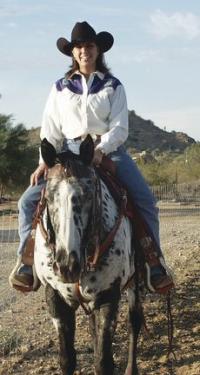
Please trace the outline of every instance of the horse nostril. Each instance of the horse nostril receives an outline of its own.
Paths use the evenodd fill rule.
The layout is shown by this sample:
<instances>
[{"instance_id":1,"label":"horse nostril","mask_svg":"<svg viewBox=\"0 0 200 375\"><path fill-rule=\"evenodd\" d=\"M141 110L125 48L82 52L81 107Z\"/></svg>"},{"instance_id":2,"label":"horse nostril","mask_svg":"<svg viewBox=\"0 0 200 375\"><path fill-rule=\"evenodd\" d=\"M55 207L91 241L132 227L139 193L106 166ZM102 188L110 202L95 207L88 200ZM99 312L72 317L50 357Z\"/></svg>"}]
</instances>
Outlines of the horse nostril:
<instances>
[{"instance_id":1,"label":"horse nostril","mask_svg":"<svg viewBox=\"0 0 200 375\"><path fill-rule=\"evenodd\" d=\"M79 274L81 269L77 254L74 252L73 252L69 255L68 264L68 268L71 274L75 275Z\"/></svg>"},{"instance_id":2,"label":"horse nostril","mask_svg":"<svg viewBox=\"0 0 200 375\"><path fill-rule=\"evenodd\" d=\"M74 274L72 275L76 275L75 276L80 274L81 268L79 263L77 262L75 262L73 266L73 270L71 272Z\"/></svg>"},{"instance_id":3,"label":"horse nostril","mask_svg":"<svg viewBox=\"0 0 200 375\"><path fill-rule=\"evenodd\" d=\"M57 273L59 269L58 265L56 261L54 261L53 264L53 269L55 273Z\"/></svg>"}]
</instances>

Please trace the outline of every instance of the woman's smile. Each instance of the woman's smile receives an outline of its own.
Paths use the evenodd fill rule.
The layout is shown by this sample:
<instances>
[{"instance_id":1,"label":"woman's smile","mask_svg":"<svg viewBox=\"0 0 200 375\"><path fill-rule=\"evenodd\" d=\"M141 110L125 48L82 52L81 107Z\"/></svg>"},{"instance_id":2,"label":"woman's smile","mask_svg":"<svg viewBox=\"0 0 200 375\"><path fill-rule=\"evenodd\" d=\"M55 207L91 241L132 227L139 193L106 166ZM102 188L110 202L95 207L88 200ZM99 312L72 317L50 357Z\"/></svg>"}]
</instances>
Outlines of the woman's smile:
<instances>
[{"instance_id":1,"label":"woman's smile","mask_svg":"<svg viewBox=\"0 0 200 375\"><path fill-rule=\"evenodd\" d=\"M74 58L77 62L79 64L80 70L83 73L90 73L96 70L96 60L99 54L99 50L97 46L94 42L85 42L83 43L77 43L74 47L72 51L73 56Z\"/></svg>"}]
</instances>

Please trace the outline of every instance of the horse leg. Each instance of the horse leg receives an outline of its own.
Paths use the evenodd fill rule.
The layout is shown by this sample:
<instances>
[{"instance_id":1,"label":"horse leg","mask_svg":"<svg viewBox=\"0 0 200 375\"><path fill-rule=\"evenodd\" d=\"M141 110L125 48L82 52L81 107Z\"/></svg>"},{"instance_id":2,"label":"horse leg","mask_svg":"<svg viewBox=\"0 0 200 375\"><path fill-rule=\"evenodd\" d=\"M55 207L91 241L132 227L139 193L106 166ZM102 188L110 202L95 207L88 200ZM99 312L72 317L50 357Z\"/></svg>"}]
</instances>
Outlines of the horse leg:
<instances>
[{"instance_id":1,"label":"horse leg","mask_svg":"<svg viewBox=\"0 0 200 375\"><path fill-rule=\"evenodd\" d=\"M57 291L53 289L50 285L47 285L45 290L46 296L46 301L49 308L49 311L52 318L58 334L60 351L60 365L63 375L73 375L74 371L76 367L76 352L74 348L75 321L75 312L61 297Z\"/></svg>"},{"instance_id":2,"label":"horse leg","mask_svg":"<svg viewBox=\"0 0 200 375\"><path fill-rule=\"evenodd\" d=\"M112 342L116 326L116 323L118 308L120 297L119 282L111 289L101 293L99 306L94 310L95 318L95 322L94 320L96 337L94 358L95 360L95 375L113 375L114 371L114 366L112 346Z\"/></svg>"},{"instance_id":3,"label":"horse leg","mask_svg":"<svg viewBox=\"0 0 200 375\"><path fill-rule=\"evenodd\" d=\"M133 289L129 289L128 293L129 301L129 345L128 362L126 370L125 375L138 375L137 358L137 346L139 334L144 320L143 312L141 304L139 302L135 303L135 294Z\"/></svg>"}]
</instances>

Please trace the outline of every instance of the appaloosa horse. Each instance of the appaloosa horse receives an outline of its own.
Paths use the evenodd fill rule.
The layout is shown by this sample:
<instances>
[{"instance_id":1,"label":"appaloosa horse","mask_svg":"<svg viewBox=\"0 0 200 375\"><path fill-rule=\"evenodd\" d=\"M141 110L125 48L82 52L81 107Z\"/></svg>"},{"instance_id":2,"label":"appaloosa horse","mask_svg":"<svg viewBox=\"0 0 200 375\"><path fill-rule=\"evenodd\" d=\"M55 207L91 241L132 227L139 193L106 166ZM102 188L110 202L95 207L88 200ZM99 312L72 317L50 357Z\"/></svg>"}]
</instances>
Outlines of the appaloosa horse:
<instances>
[{"instance_id":1,"label":"appaloosa horse","mask_svg":"<svg viewBox=\"0 0 200 375\"><path fill-rule=\"evenodd\" d=\"M121 292L128 284L129 318L129 351L126 375L137 374L136 356L137 338L141 327L142 315L135 303L135 291L133 276L135 271L134 260L134 252L132 244L132 229L129 221L117 206L106 185L98 176L94 167L90 165L95 147L89 135L81 144L78 156L69 151L57 155L53 146L44 140L41 147L44 160L49 167L49 171L45 195L46 203L42 221L36 231L35 264L38 277L46 289L46 299L52 319L58 333L60 348L60 363L63 375L72 375L76 368L76 352L74 347L75 325L75 311L81 305L89 316L89 321L94 343L94 360L95 374L102 375L114 375L114 366L112 344Z\"/></svg>"}]
</instances>

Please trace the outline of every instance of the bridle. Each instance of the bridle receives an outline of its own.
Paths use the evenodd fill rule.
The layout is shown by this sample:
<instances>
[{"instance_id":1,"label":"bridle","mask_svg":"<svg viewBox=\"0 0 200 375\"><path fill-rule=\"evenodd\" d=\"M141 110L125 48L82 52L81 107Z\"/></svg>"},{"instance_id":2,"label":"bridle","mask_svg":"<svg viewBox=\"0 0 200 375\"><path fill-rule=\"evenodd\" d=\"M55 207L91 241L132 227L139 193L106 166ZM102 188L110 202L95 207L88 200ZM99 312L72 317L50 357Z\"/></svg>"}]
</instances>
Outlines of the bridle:
<instances>
[{"instance_id":1,"label":"bridle","mask_svg":"<svg viewBox=\"0 0 200 375\"><path fill-rule=\"evenodd\" d=\"M81 252L84 256L83 269L84 271L95 270L98 264L100 257L108 250L112 243L119 227L124 216L127 200L126 194L122 195L119 210L119 214L113 227L109 233L107 234L106 238L102 239L102 191L101 182L100 178L96 172L92 177L94 185L93 199L93 203L91 208L90 217L87 224L82 240L81 245ZM43 209L39 211L39 215L37 220L39 224L40 228L42 234L45 239L47 245L53 252L55 258L55 239L56 237L51 221L48 204L46 198L46 192L43 190L39 206ZM46 206L47 218L47 224L45 229L43 218L43 211ZM58 176L57 173L53 176L56 178ZM92 236L92 241L88 238Z\"/></svg>"},{"instance_id":2,"label":"bridle","mask_svg":"<svg viewBox=\"0 0 200 375\"><path fill-rule=\"evenodd\" d=\"M82 273L88 272L92 270L95 270L98 265L100 259L110 247L114 239L123 217L124 217L127 200L126 194L122 195L120 204L118 217L113 227L103 240L102 227L102 189L101 180L97 172L94 171L92 178L94 187L93 192L93 200L88 222L82 238L80 251L81 251L83 261L81 265ZM55 258L56 250L55 242L56 240L56 235L51 222L48 204L46 197L46 191L43 190L39 204L40 209L38 209L37 220L42 235L45 240L46 244L52 251L53 258ZM60 178L64 176L64 178L70 178L69 170L65 171L65 167L60 165L49 171L48 178ZM86 313L90 313L83 303L87 301L81 296L81 294L78 282L76 285L77 296L81 305L84 309ZM43 213L46 207L46 225L44 224Z\"/></svg>"}]
</instances>

